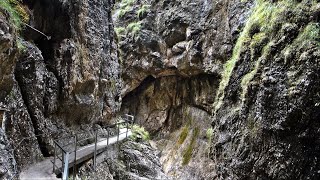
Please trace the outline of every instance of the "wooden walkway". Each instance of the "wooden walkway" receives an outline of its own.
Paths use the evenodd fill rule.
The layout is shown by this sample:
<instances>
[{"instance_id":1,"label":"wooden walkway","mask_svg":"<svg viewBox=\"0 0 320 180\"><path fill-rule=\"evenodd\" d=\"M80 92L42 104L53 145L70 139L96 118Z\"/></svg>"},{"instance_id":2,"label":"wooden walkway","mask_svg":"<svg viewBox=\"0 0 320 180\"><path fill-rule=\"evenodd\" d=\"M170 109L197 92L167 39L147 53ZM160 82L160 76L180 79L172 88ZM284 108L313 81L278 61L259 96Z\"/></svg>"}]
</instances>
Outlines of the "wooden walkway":
<instances>
[{"instance_id":1,"label":"wooden walkway","mask_svg":"<svg viewBox=\"0 0 320 180\"><path fill-rule=\"evenodd\" d=\"M62 172L63 166L61 160L57 159L55 163L56 167L55 172L53 172L53 165L51 161L53 160L53 157L46 159L29 167L29 168L22 171L19 178L22 180L42 180L40 179L47 180L53 180L57 179L55 174L58 174ZM131 135L132 134L131 130L126 128L121 128L123 129L120 129L119 137L117 136L110 137L109 139L105 138L106 139L100 139L100 140L97 144L96 150L98 154L106 150L108 146L116 143L125 139ZM95 143L82 147L76 151L76 164L78 164L93 158L95 149ZM68 167L69 169L74 166L74 152L73 152L69 154L68 163ZM128 134L125 133L128 132Z\"/></svg>"}]
</instances>

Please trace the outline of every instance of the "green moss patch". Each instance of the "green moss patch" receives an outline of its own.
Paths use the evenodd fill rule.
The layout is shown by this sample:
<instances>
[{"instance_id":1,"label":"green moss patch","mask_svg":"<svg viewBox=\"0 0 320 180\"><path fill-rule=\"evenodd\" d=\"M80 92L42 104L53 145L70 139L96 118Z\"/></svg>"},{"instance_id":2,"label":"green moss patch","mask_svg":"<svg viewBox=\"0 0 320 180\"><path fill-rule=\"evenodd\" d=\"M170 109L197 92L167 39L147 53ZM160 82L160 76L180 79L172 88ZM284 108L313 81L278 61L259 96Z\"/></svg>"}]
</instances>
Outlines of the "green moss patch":
<instances>
[{"instance_id":1,"label":"green moss patch","mask_svg":"<svg viewBox=\"0 0 320 180\"><path fill-rule=\"evenodd\" d=\"M301 32L295 40L294 39L293 45L296 46L306 46L308 42L309 43L314 43L320 46L320 27L319 23L309 23Z\"/></svg>"},{"instance_id":2,"label":"green moss patch","mask_svg":"<svg viewBox=\"0 0 320 180\"><path fill-rule=\"evenodd\" d=\"M27 12L26 7L22 5L21 1L17 0L1 0L0 3L0 7L7 11L9 13L11 22L12 22L17 30L20 30L23 22L26 23L29 21L29 15Z\"/></svg>"},{"instance_id":3,"label":"green moss patch","mask_svg":"<svg viewBox=\"0 0 320 180\"><path fill-rule=\"evenodd\" d=\"M226 88L242 52L251 51L251 70L241 78L242 98L247 91L247 88L250 82L256 74L259 67L262 56L267 56L265 49L275 38L280 39L279 35L279 31L285 23L293 23L304 26L304 22L309 20L305 19L316 5L316 1L304 0L301 2L294 0L282 0L274 2L265 0L256 0L253 10L237 40L236 44L235 44L231 58L224 64L224 69L221 75L221 79L215 100L214 109L215 113L220 108L223 102ZM302 45L306 43L306 39L315 42L319 45L319 23L311 23L304 29L295 42L299 43Z\"/></svg>"},{"instance_id":4,"label":"green moss patch","mask_svg":"<svg viewBox=\"0 0 320 180\"><path fill-rule=\"evenodd\" d=\"M178 142L179 145L183 144L183 143L187 137L189 133L189 126L184 126L182 129L182 130L179 137Z\"/></svg>"},{"instance_id":5,"label":"green moss patch","mask_svg":"<svg viewBox=\"0 0 320 180\"><path fill-rule=\"evenodd\" d=\"M199 134L199 127L196 127L193 131L192 138L187 148L184 152L183 154L183 158L182 165L187 165L190 161L192 157L192 153L195 145L196 143L197 138Z\"/></svg>"}]
</instances>

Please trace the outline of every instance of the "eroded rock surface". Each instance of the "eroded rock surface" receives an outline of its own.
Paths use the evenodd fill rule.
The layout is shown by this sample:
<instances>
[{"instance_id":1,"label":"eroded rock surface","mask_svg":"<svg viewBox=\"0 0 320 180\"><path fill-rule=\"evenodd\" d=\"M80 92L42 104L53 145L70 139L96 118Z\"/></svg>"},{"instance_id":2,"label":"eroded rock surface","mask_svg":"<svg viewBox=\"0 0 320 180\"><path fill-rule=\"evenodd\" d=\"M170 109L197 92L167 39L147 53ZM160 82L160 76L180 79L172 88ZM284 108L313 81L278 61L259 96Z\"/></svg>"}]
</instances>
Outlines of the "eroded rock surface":
<instances>
[{"instance_id":1,"label":"eroded rock surface","mask_svg":"<svg viewBox=\"0 0 320 180\"><path fill-rule=\"evenodd\" d=\"M22 37L18 39L13 27L9 26L7 21L11 18L9 13L6 20L0 12L0 45L1 49L0 53L1 61L0 69L1 89L0 101L6 105L9 111L5 113L4 128L8 138L12 143L19 170L45 156L50 156L53 152L53 139L72 133L80 129L89 129L94 122L108 121L120 108L121 99L119 95L121 86L120 71L115 44L113 40L113 28L111 16L112 1L48 1L36 0L34 1L19 1L30 17L28 24L51 38L47 37L27 26L19 33ZM19 41L19 53L17 53L17 41Z\"/></svg>"},{"instance_id":2,"label":"eroded rock surface","mask_svg":"<svg viewBox=\"0 0 320 180\"><path fill-rule=\"evenodd\" d=\"M15 40L16 38L16 34L15 30L13 26L9 20L9 15L4 9L0 7L0 105L2 109L4 105L4 99L10 92L12 88L14 83L13 74L14 68L16 61L17 49L17 45ZM10 179L17 175L16 163L11 142L8 139L5 133L0 126L0 179ZM2 126L3 121L2 117L4 112L0 112L0 121Z\"/></svg>"},{"instance_id":3,"label":"eroded rock surface","mask_svg":"<svg viewBox=\"0 0 320 180\"><path fill-rule=\"evenodd\" d=\"M156 77L175 75L182 76L194 76L202 73L211 74L218 74L222 69L222 64L230 57L234 39L236 39L239 32L239 28L243 25L248 14L252 2L228 1L170 1L163 0L159 1L135 1L131 2L123 1L119 3L115 6L115 12L113 16L115 23L121 60L123 67L123 77L125 84L123 91L125 93L134 89L149 75Z\"/></svg>"},{"instance_id":4,"label":"eroded rock surface","mask_svg":"<svg viewBox=\"0 0 320 180\"><path fill-rule=\"evenodd\" d=\"M213 122L215 141L212 157L216 158L216 167L219 179L319 179L320 175L319 149L320 145L319 138L320 126L319 122L320 114L319 103L320 99L319 92L320 88L319 79L320 42L319 11L319 2L304 0L299 2L283 1L272 2L266 1L257 1L250 17L237 41L236 47L233 51L233 55L227 63L229 70L225 70L218 92Z\"/></svg>"},{"instance_id":5,"label":"eroded rock surface","mask_svg":"<svg viewBox=\"0 0 320 180\"><path fill-rule=\"evenodd\" d=\"M135 180L148 179L167 180L171 179L163 173L162 167L159 160L159 154L160 152L153 148L147 143L140 143L129 140L129 141L123 143L118 147L109 148L108 151L103 155L105 156L103 162L97 166L97 173L83 173L81 176L90 179L101 179L101 177L108 179L126 179ZM82 167L85 169L86 166Z\"/></svg>"},{"instance_id":6,"label":"eroded rock surface","mask_svg":"<svg viewBox=\"0 0 320 180\"><path fill-rule=\"evenodd\" d=\"M319 2L307 0L299 1L158 1L123 1L118 3L114 16L123 71L124 87L124 110L137 115L139 121L150 130L157 133L172 134L163 138L174 144L179 136L175 130L182 133L182 126L187 124L188 118L179 108L191 106L206 111L214 129L210 159L214 161L213 176L218 179L319 179L319 122L319 76ZM174 150L174 146L158 143L165 146L162 151L167 152ZM187 150L182 143L182 150L173 151L182 154ZM172 161L170 166L174 169L179 163ZM192 152L193 157L197 157L197 147ZM170 158L163 156L167 160L174 159L180 162L179 158ZM202 98L194 98L200 94L207 94ZM197 81L186 80L197 76ZM198 138L197 145L204 138ZM184 92L191 94L183 97ZM199 79L206 75L208 79ZM211 83L206 87L206 81ZM198 173L194 178L200 178ZM208 130L204 127L201 131Z\"/></svg>"}]
</instances>

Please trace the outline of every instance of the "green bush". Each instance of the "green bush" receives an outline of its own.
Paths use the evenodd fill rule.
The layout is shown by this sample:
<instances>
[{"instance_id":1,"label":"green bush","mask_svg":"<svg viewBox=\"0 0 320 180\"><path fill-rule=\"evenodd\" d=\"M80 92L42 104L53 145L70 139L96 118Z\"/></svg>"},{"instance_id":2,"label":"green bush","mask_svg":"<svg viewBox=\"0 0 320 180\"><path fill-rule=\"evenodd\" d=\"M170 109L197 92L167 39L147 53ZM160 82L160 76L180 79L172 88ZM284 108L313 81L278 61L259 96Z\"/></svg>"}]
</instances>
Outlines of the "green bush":
<instances>
[{"instance_id":1,"label":"green bush","mask_svg":"<svg viewBox=\"0 0 320 180\"><path fill-rule=\"evenodd\" d=\"M125 14L131 10L132 6L135 2L135 0L122 0L120 4L120 8L118 16L120 18L124 16Z\"/></svg>"},{"instance_id":2,"label":"green bush","mask_svg":"<svg viewBox=\"0 0 320 180\"><path fill-rule=\"evenodd\" d=\"M144 129L145 128L137 125L133 125L131 131L132 131L132 135L130 136L131 138L132 139L136 141L137 139L141 139L145 141L149 140L150 138L149 132Z\"/></svg>"},{"instance_id":3,"label":"green bush","mask_svg":"<svg viewBox=\"0 0 320 180\"><path fill-rule=\"evenodd\" d=\"M17 46L19 51L22 52L26 51L27 47L26 49L26 45L25 47L23 43L22 44L22 39L18 38L20 39L17 39L16 43L17 41Z\"/></svg>"},{"instance_id":4,"label":"green bush","mask_svg":"<svg viewBox=\"0 0 320 180\"><path fill-rule=\"evenodd\" d=\"M122 8L119 10L118 18L119 17L120 18L124 16L126 13L130 11L131 7L132 6L126 6Z\"/></svg>"},{"instance_id":5,"label":"green bush","mask_svg":"<svg viewBox=\"0 0 320 180\"><path fill-rule=\"evenodd\" d=\"M310 23L300 32L299 36L295 40L293 44L297 46L299 45L302 46L309 42L313 42L317 43L318 46L320 46L320 27L319 23Z\"/></svg>"},{"instance_id":6,"label":"green bush","mask_svg":"<svg viewBox=\"0 0 320 180\"><path fill-rule=\"evenodd\" d=\"M127 30L133 34L134 35L138 32L140 31L141 27L141 22L134 22L130 23L127 27Z\"/></svg>"},{"instance_id":7,"label":"green bush","mask_svg":"<svg viewBox=\"0 0 320 180\"><path fill-rule=\"evenodd\" d=\"M150 7L150 5L143 5L137 12L138 19L139 18L141 18L145 13L149 11Z\"/></svg>"},{"instance_id":8,"label":"green bush","mask_svg":"<svg viewBox=\"0 0 320 180\"><path fill-rule=\"evenodd\" d=\"M206 134L206 136L209 142L212 140L213 130L214 129L211 128L207 129Z\"/></svg>"},{"instance_id":9,"label":"green bush","mask_svg":"<svg viewBox=\"0 0 320 180\"><path fill-rule=\"evenodd\" d=\"M122 0L121 3L120 7L121 5L121 7L133 5L134 4L136 0Z\"/></svg>"},{"instance_id":10,"label":"green bush","mask_svg":"<svg viewBox=\"0 0 320 180\"><path fill-rule=\"evenodd\" d=\"M116 27L115 30L116 34L118 37L124 34L125 34L126 30L124 27Z\"/></svg>"}]
</instances>

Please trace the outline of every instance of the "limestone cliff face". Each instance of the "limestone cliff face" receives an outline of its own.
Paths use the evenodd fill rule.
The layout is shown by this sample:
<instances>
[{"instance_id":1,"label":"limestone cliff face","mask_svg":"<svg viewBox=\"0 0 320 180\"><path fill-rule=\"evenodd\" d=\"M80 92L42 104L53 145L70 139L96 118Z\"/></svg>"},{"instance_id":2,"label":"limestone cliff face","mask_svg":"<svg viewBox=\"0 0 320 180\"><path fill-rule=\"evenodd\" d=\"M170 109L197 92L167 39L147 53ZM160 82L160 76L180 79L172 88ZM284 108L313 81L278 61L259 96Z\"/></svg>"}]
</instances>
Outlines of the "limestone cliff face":
<instances>
[{"instance_id":1,"label":"limestone cliff face","mask_svg":"<svg viewBox=\"0 0 320 180\"><path fill-rule=\"evenodd\" d=\"M319 2L305 0L301 1L279 1L275 2L263 1L257 1L248 20L241 33L233 50L233 55L226 64L216 98L213 125L215 132L213 155L216 159L217 172L220 178L241 179L319 179L320 175L319 151L320 147L319 134L320 126L319 122L320 116L320 109L319 105L320 97L318 93L320 89L319 76L320 45Z\"/></svg>"},{"instance_id":2,"label":"limestone cliff face","mask_svg":"<svg viewBox=\"0 0 320 180\"><path fill-rule=\"evenodd\" d=\"M16 60L17 49L17 45L15 41L16 34L12 25L9 21L9 14L3 13L4 11L1 7L0 10L0 68L0 99L4 99L11 90L14 84L13 79L13 72ZM7 137L4 131L0 127L0 178L9 179L13 177L15 172L16 164L10 141L8 141ZM2 111L0 117L2 123Z\"/></svg>"},{"instance_id":3,"label":"limestone cliff face","mask_svg":"<svg viewBox=\"0 0 320 180\"><path fill-rule=\"evenodd\" d=\"M138 120L159 138L158 144L162 152L162 162L166 172L174 177L182 179L198 178L239 179L319 179L319 171L319 117L319 40L319 2L310 0L296 1L178 1L124 1L117 3L113 17L115 22L121 61L123 66L124 87L123 92L123 110L137 115ZM206 136L206 132L211 125L213 129L212 137ZM210 146L209 158L204 158L207 151L200 151ZM184 163L191 151L192 158L188 163ZM205 173L200 171L207 168Z\"/></svg>"},{"instance_id":4,"label":"limestone cliff face","mask_svg":"<svg viewBox=\"0 0 320 180\"><path fill-rule=\"evenodd\" d=\"M116 4L113 17L115 23L118 41L120 60L123 67L122 72L124 82L122 111L136 115L137 121L144 126L156 137L162 139L157 142L162 152L161 161L167 174L179 179L211 179L215 177L213 165L214 161L207 156L208 152L210 137L206 136L206 131L210 129L213 109L224 63L231 57L235 42L250 13L253 4L250 0L246 2L234 1L171 1L161 0L159 1L122 1Z\"/></svg>"},{"instance_id":5,"label":"limestone cliff face","mask_svg":"<svg viewBox=\"0 0 320 180\"><path fill-rule=\"evenodd\" d=\"M1 6L0 11L0 104L6 105L7 110L0 135L0 178L12 178L21 168L52 154L52 140L63 135L71 134L79 129L86 129L96 122L106 121L119 111L135 115L138 123L146 127L154 139L153 148L128 143L119 155L120 160L116 166L110 165L107 160L99 167L101 175L112 176L111 172L119 173L112 177L174 179L320 179L320 123L320 68L319 64L320 56L320 6L318 0L284 0L278 1L256 0L122 0L118 2L93 0L28 0L20 1L29 17L27 23L52 38L46 37L27 26L19 32L12 24L12 14ZM156 165L156 171L150 169L150 165ZM161 152L156 153L155 146ZM88 177L97 177L90 173Z\"/></svg>"},{"instance_id":6,"label":"limestone cliff face","mask_svg":"<svg viewBox=\"0 0 320 180\"><path fill-rule=\"evenodd\" d=\"M112 1L82 1L34 0L21 2L30 15L29 25L52 37L49 39L27 26L20 33L21 38L19 40L11 27L4 23L8 23L0 12L1 26L0 37L1 49L0 53L1 63L0 67L1 91L0 102L4 103L10 111L5 113L4 129L9 139L12 143L15 157L20 169L36 161L43 157L52 154L53 139L73 132L81 127L83 129L98 121L108 121L120 108L120 90L121 86L120 73L116 49L116 45L113 40L113 26L111 16ZM19 53L15 53L18 40L21 47ZM4 8L1 12L7 12Z\"/></svg>"},{"instance_id":7,"label":"limestone cliff face","mask_svg":"<svg viewBox=\"0 0 320 180\"><path fill-rule=\"evenodd\" d=\"M131 112L137 115L142 124L147 121L146 126L152 131L169 128L176 129L170 121L178 123L175 119L189 113L181 111L184 107L191 106L206 112L209 119L212 112L215 95L223 65L231 55L232 47L249 12L252 2L226 1L122 1L115 5L114 17L122 66L122 73L124 82L123 97L123 110ZM152 119L157 119L156 124L152 124Z\"/></svg>"}]
</instances>

